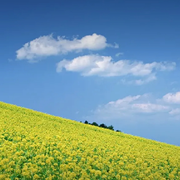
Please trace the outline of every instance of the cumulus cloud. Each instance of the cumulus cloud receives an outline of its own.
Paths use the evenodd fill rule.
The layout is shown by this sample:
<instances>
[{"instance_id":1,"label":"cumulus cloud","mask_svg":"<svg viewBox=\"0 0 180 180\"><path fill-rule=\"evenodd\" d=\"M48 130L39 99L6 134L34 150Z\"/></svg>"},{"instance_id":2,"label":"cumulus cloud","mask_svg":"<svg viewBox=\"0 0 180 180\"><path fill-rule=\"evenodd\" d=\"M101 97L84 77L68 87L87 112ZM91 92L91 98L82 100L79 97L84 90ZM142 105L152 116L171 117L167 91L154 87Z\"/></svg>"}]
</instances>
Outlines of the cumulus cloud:
<instances>
[{"instance_id":1,"label":"cumulus cloud","mask_svg":"<svg viewBox=\"0 0 180 180\"><path fill-rule=\"evenodd\" d=\"M128 116L129 116L131 111L131 114L133 110L132 106L134 103L135 102L140 102L138 101L142 99L147 95L139 95L135 96L129 96L119 99L115 101L108 102L108 103L103 105L99 105L93 112L92 110L92 115L100 119L111 119L109 120L117 119L121 117Z\"/></svg>"},{"instance_id":2,"label":"cumulus cloud","mask_svg":"<svg viewBox=\"0 0 180 180\"><path fill-rule=\"evenodd\" d=\"M119 99L115 101L112 101L103 106L107 111L107 108L110 109L121 111L120 110L126 111L125 110L132 113L140 113L138 112L145 113L149 113L156 112L165 111L169 109L169 106L167 106L159 104L154 103L150 103L149 100L147 102L148 95L146 94L143 95L131 96L124 97L126 98Z\"/></svg>"},{"instance_id":3,"label":"cumulus cloud","mask_svg":"<svg viewBox=\"0 0 180 180\"><path fill-rule=\"evenodd\" d=\"M161 114L165 116L170 118L171 117L167 115L170 115L174 117L178 115L180 115L180 109L177 105L173 104L168 104L162 99L167 96L166 95L161 98L161 101L152 97L148 94L143 94L145 95L128 96L114 101L111 101L105 104L101 105L100 105L93 111L92 112L94 118L105 119L113 120L114 119L125 118L126 119L132 118L135 116L142 117L143 113L145 115L155 115ZM174 94L174 95L179 93L178 92Z\"/></svg>"},{"instance_id":4,"label":"cumulus cloud","mask_svg":"<svg viewBox=\"0 0 180 180\"><path fill-rule=\"evenodd\" d=\"M143 103L139 104L134 104L133 103L132 108L140 112L149 113L158 112L165 111L170 109L170 107L163 105L148 103Z\"/></svg>"},{"instance_id":5,"label":"cumulus cloud","mask_svg":"<svg viewBox=\"0 0 180 180\"><path fill-rule=\"evenodd\" d=\"M137 77L146 77L146 79L139 79L134 82L139 85L140 85L151 81L156 79L155 73L158 71L169 71L174 69L176 64L174 62L170 63L164 62L160 62L144 63L140 61L134 61L134 62L127 60L120 60L116 62L113 62L111 56L90 55L86 55L84 56L80 56L71 60L67 60L65 59L57 63L57 67L56 72L61 72L63 68L67 71L78 72L83 76L92 76L94 75L106 77L119 76L131 75Z\"/></svg>"},{"instance_id":6,"label":"cumulus cloud","mask_svg":"<svg viewBox=\"0 0 180 180\"><path fill-rule=\"evenodd\" d=\"M180 92L175 92L177 93L172 94L174 93L169 93L163 96L163 100L168 103L172 103L179 104L180 102Z\"/></svg>"},{"instance_id":7,"label":"cumulus cloud","mask_svg":"<svg viewBox=\"0 0 180 180\"><path fill-rule=\"evenodd\" d=\"M53 38L52 34L47 36L42 36L31 41L25 44L24 45L23 47L16 51L17 55L17 59L21 60L24 59L32 60L39 57L45 56L49 56L61 54L65 54L72 51L79 52L82 50L86 49L91 50L99 50L103 49L107 47L111 47L118 48L118 44L112 45L107 43L106 41L107 41L105 37L101 35L97 35L95 32L94 34L85 36L80 39L74 38L71 40L65 39L65 37L62 37L58 36L57 39Z\"/></svg>"}]
</instances>

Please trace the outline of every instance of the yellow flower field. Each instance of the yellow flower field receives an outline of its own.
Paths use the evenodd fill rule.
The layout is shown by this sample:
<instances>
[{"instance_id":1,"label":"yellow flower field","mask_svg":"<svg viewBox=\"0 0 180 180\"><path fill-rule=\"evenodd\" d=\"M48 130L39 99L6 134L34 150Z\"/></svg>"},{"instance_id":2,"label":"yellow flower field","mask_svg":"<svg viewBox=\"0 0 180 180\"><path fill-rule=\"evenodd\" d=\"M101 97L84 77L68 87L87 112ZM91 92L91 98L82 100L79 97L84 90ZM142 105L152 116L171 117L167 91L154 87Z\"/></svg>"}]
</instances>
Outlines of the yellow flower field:
<instances>
[{"instance_id":1,"label":"yellow flower field","mask_svg":"<svg viewBox=\"0 0 180 180\"><path fill-rule=\"evenodd\" d=\"M53 179L72 180L76 179L83 180L127 180L164 180L169 179L171 180L180 179L180 147L154 141L130 135L123 133L101 128L54 116L24 108L0 102L0 180L7 180L44 179L49 180Z\"/></svg>"}]
</instances>

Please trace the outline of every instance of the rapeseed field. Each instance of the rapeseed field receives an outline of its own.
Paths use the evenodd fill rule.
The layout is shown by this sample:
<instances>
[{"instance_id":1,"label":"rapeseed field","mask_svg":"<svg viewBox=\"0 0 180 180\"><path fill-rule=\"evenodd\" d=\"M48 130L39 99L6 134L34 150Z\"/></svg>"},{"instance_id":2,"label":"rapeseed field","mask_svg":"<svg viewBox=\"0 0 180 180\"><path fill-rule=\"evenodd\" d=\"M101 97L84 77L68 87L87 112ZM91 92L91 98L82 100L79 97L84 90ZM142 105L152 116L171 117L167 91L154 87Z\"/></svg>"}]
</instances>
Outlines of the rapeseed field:
<instances>
[{"instance_id":1,"label":"rapeseed field","mask_svg":"<svg viewBox=\"0 0 180 180\"><path fill-rule=\"evenodd\" d=\"M9 104L0 102L0 180L27 180L31 179L60 180L108 180L164 180L168 179L172 180L176 180L180 179L180 147L154 141L126 134L81 123L75 121L54 116Z\"/></svg>"}]
</instances>

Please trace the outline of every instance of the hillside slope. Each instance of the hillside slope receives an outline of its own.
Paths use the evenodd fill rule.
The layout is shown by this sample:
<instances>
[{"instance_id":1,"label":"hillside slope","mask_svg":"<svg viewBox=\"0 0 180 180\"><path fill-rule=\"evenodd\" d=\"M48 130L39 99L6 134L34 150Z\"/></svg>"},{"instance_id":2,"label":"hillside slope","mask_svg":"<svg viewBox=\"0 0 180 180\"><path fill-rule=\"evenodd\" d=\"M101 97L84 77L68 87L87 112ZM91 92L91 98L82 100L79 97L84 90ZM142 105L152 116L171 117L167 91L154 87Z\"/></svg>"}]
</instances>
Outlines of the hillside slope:
<instances>
[{"instance_id":1,"label":"hillside slope","mask_svg":"<svg viewBox=\"0 0 180 180\"><path fill-rule=\"evenodd\" d=\"M148 179L180 179L180 147L154 141L142 138L89 125L39 112L9 104L0 102L0 179L67 179L86 179L84 180L93 179Z\"/></svg>"}]
</instances>

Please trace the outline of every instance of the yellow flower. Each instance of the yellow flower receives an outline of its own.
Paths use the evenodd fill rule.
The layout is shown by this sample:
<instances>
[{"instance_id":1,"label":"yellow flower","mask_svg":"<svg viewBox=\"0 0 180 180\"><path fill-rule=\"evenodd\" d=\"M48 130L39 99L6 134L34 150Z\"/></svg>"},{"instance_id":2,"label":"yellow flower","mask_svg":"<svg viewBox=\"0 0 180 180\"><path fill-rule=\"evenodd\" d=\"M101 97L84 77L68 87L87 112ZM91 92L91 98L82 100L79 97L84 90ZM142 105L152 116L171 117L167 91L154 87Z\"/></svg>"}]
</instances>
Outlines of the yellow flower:
<instances>
[{"instance_id":1,"label":"yellow flower","mask_svg":"<svg viewBox=\"0 0 180 180\"><path fill-rule=\"evenodd\" d=\"M5 180L6 176L6 175L1 174L0 176L0 180Z\"/></svg>"},{"instance_id":2,"label":"yellow flower","mask_svg":"<svg viewBox=\"0 0 180 180\"><path fill-rule=\"evenodd\" d=\"M33 168L31 170L32 173L36 173L38 170L39 169Z\"/></svg>"},{"instance_id":3,"label":"yellow flower","mask_svg":"<svg viewBox=\"0 0 180 180\"><path fill-rule=\"evenodd\" d=\"M120 180L120 175L118 174L117 173L116 178L119 180Z\"/></svg>"},{"instance_id":4,"label":"yellow flower","mask_svg":"<svg viewBox=\"0 0 180 180\"><path fill-rule=\"evenodd\" d=\"M102 178L106 179L108 177L106 175L102 175Z\"/></svg>"},{"instance_id":5,"label":"yellow flower","mask_svg":"<svg viewBox=\"0 0 180 180\"><path fill-rule=\"evenodd\" d=\"M40 177L36 174L32 177L35 179L39 179Z\"/></svg>"},{"instance_id":6,"label":"yellow flower","mask_svg":"<svg viewBox=\"0 0 180 180\"><path fill-rule=\"evenodd\" d=\"M123 175L121 179L123 180L127 180L128 179L124 176Z\"/></svg>"},{"instance_id":7,"label":"yellow flower","mask_svg":"<svg viewBox=\"0 0 180 180\"><path fill-rule=\"evenodd\" d=\"M172 179L175 177L173 174L169 174L169 178Z\"/></svg>"},{"instance_id":8,"label":"yellow flower","mask_svg":"<svg viewBox=\"0 0 180 180\"><path fill-rule=\"evenodd\" d=\"M46 164L51 164L51 159L47 158L49 159L46 159Z\"/></svg>"},{"instance_id":9,"label":"yellow flower","mask_svg":"<svg viewBox=\"0 0 180 180\"><path fill-rule=\"evenodd\" d=\"M15 169L15 171L18 175L19 174L21 173L21 169Z\"/></svg>"}]
</instances>

